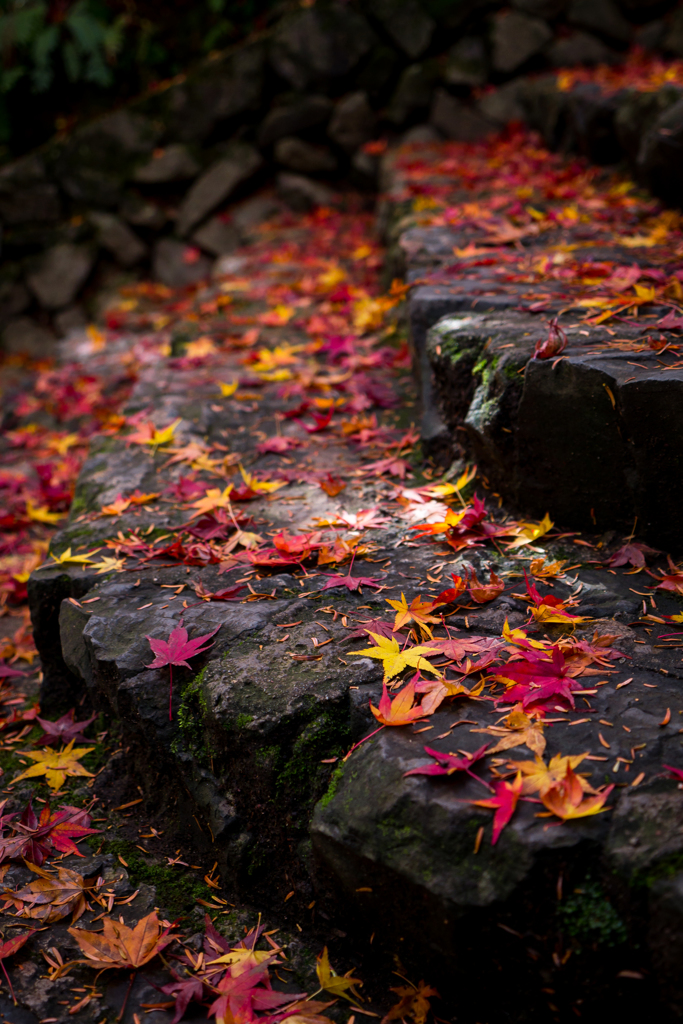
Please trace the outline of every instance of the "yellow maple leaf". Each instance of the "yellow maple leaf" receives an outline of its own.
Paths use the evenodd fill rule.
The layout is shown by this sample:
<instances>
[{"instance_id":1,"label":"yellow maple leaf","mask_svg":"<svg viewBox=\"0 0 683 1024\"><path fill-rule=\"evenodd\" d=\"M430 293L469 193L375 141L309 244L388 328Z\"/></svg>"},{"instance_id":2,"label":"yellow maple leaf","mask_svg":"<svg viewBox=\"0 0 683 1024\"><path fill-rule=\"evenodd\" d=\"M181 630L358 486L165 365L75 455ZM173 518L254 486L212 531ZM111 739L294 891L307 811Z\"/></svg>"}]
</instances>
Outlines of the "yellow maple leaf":
<instances>
[{"instance_id":1,"label":"yellow maple leaf","mask_svg":"<svg viewBox=\"0 0 683 1024\"><path fill-rule=\"evenodd\" d=\"M539 523L529 522L519 522L514 529L515 539L506 545L507 550L511 550L534 542L551 530L554 524L547 513Z\"/></svg>"},{"instance_id":2,"label":"yellow maple leaf","mask_svg":"<svg viewBox=\"0 0 683 1024\"><path fill-rule=\"evenodd\" d=\"M357 1000L358 996L354 990L354 986L362 983L359 979L353 978L351 970L344 976L338 976L330 966L327 947L324 947L323 952L317 959L316 971L319 982L322 989L342 998L351 999L345 990L350 989Z\"/></svg>"},{"instance_id":3,"label":"yellow maple leaf","mask_svg":"<svg viewBox=\"0 0 683 1024\"><path fill-rule=\"evenodd\" d=\"M203 497L190 504L190 508L197 509L192 518L202 515L219 508L231 508L230 497L234 485L230 484L222 491L218 488L211 488L206 491Z\"/></svg>"},{"instance_id":4,"label":"yellow maple leaf","mask_svg":"<svg viewBox=\"0 0 683 1024\"><path fill-rule=\"evenodd\" d=\"M215 353L217 348L213 340L207 336L202 336L187 343L185 347L185 355L190 358L200 358Z\"/></svg>"},{"instance_id":5,"label":"yellow maple leaf","mask_svg":"<svg viewBox=\"0 0 683 1024\"><path fill-rule=\"evenodd\" d=\"M370 634L377 646L349 653L354 655L371 657L382 661L384 670L384 681L388 680L400 673L405 668L409 666L438 675L442 674L425 658L425 654L435 655L434 649L421 645L401 650L395 637L390 639L371 632Z\"/></svg>"},{"instance_id":6,"label":"yellow maple leaf","mask_svg":"<svg viewBox=\"0 0 683 1024\"><path fill-rule=\"evenodd\" d=\"M546 792L555 786L567 776L567 767L575 768L589 755L587 754L567 755L555 754L547 765L540 756L536 756L535 760L522 762L512 761L508 762L509 767L516 771L521 771L524 778L522 792L527 795L537 792L543 797ZM580 776L576 776L585 792L595 792L588 781Z\"/></svg>"},{"instance_id":7,"label":"yellow maple leaf","mask_svg":"<svg viewBox=\"0 0 683 1024\"><path fill-rule=\"evenodd\" d=\"M26 503L26 509L29 520L53 525L64 518L64 513L51 513L47 505L36 506L29 498Z\"/></svg>"},{"instance_id":8,"label":"yellow maple leaf","mask_svg":"<svg viewBox=\"0 0 683 1024\"><path fill-rule=\"evenodd\" d=\"M114 557L105 556L98 562L93 562L91 568L95 570L97 574L102 574L113 571L118 572L122 572L125 564L125 559L118 559Z\"/></svg>"},{"instance_id":9,"label":"yellow maple leaf","mask_svg":"<svg viewBox=\"0 0 683 1024\"><path fill-rule=\"evenodd\" d=\"M403 592L400 601L386 599L388 604L396 610L394 626L394 631L398 632L407 623L414 621L424 633L431 637L432 633L427 623L440 624L441 618L428 614L434 607L432 601L424 601L419 595L415 597L409 606Z\"/></svg>"},{"instance_id":10,"label":"yellow maple leaf","mask_svg":"<svg viewBox=\"0 0 683 1024\"><path fill-rule=\"evenodd\" d=\"M282 480L270 481L260 481L253 475L244 470L243 466L240 464L239 468L245 485L253 491L257 493L270 493L275 491L286 485L287 481Z\"/></svg>"},{"instance_id":11,"label":"yellow maple leaf","mask_svg":"<svg viewBox=\"0 0 683 1024\"><path fill-rule=\"evenodd\" d=\"M182 419L178 418L163 429L158 429L151 422L144 425L126 438L128 444L133 443L158 447L167 444L173 440L175 432Z\"/></svg>"},{"instance_id":12,"label":"yellow maple leaf","mask_svg":"<svg viewBox=\"0 0 683 1024\"><path fill-rule=\"evenodd\" d=\"M113 503L101 507L101 514L113 516L120 515L130 507L131 503L130 498L124 498L119 494Z\"/></svg>"},{"instance_id":13,"label":"yellow maple leaf","mask_svg":"<svg viewBox=\"0 0 683 1024\"><path fill-rule=\"evenodd\" d=\"M95 549L87 553L80 555L76 554L72 554L71 547L69 547L60 555L51 554L54 564L64 564L68 563L83 564L91 564L92 560L90 556L95 554L101 549Z\"/></svg>"},{"instance_id":14,"label":"yellow maple leaf","mask_svg":"<svg viewBox=\"0 0 683 1024\"><path fill-rule=\"evenodd\" d=\"M239 386L239 379L235 379L230 383L217 381L222 397L231 397L237 390Z\"/></svg>"},{"instance_id":15,"label":"yellow maple leaf","mask_svg":"<svg viewBox=\"0 0 683 1024\"><path fill-rule=\"evenodd\" d=\"M47 749L40 752L26 751L18 752L36 762L13 780L12 785L25 778L33 778L45 775L48 786L53 790L59 790L64 783L67 777L80 776L87 776L91 777L93 773L89 772L78 762L95 747L84 747L74 748L74 739L67 746L58 751Z\"/></svg>"}]
</instances>

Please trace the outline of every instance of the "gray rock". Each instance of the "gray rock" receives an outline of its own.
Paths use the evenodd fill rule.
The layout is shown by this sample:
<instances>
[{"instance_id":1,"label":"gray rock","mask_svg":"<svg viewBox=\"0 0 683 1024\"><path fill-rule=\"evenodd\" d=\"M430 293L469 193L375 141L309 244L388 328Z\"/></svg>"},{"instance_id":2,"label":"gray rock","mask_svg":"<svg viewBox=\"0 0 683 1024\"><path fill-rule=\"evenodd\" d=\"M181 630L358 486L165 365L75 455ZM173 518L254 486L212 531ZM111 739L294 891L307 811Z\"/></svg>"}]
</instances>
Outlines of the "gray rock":
<instances>
[{"instance_id":1,"label":"gray rock","mask_svg":"<svg viewBox=\"0 0 683 1024\"><path fill-rule=\"evenodd\" d=\"M500 87L486 92L478 102L477 107L482 116L489 122L503 126L515 121L523 121L525 116L525 110L520 97L520 84L518 80L513 80Z\"/></svg>"},{"instance_id":2,"label":"gray rock","mask_svg":"<svg viewBox=\"0 0 683 1024\"><path fill-rule=\"evenodd\" d=\"M629 362L626 353L585 354L577 325L568 328L568 346L563 361L530 359L536 341L547 337L547 327L530 316L510 310L496 314L462 313L445 317L430 330L426 347L439 397L439 410L453 431L457 422L466 428L479 464L485 467L494 487L537 512L551 507L561 521L580 527L627 526L637 515L640 529L659 544L675 544L680 531L683 494L676 475L666 469L667 456L683 438L683 372L676 369L660 371L655 356L644 356L640 369ZM596 344L608 337L595 327L591 336ZM663 492L657 481L664 477L670 482ZM614 396L614 407L605 388Z\"/></svg>"},{"instance_id":3,"label":"gray rock","mask_svg":"<svg viewBox=\"0 0 683 1024\"><path fill-rule=\"evenodd\" d=\"M683 97L667 109L644 134L637 160L638 173L652 191L666 202L680 207L682 202L681 191L681 184L683 173Z\"/></svg>"},{"instance_id":4,"label":"gray rock","mask_svg":"<svg viewBox=\"0 0 683 1024\"><path fill-rule=\"evenodd\" d=\"M246 259L242 256L226 255L217 259L214 264L211 275L213 280L218 280L231 277L239 276L245 270L246 264Z\"/></svg>"},{"instance_id":5,"label":"gray rock","mask_svg":"<svg viewBox=\"0 0 683 1024\"><path fill-rule=\"evenodd\" d=\"M328 147L311 144L293 136L287 136L278 140L274 148L274 157L278 163L295 171L306 173L311 173L331 171L337 167L337 161Z\"/></svg>"},{"instance_id":6,"label":"gray rock","mask_svg":"<svg viewBox=\"0 0 683 1024\"><path fill-rule=\"evenodd\" d=\"M87 326L88 320L84 307L79 304L70 306L56 314L53 318L53 324L60 338L66 338L72 333L82 331Z\"/></svg>"},{"instance_id":7,"label":"gray rock","mask_svg":"<svg viewBox=\"0 0 683 1024\"><path fill-rule=\"evenodd\" d=\"M593 65L600 63L609 63L618 60L618 55L608 47L597 37L587 32L577 31L567 36L555 39L545 51L547 58L554 67L574 66L582 64Z\"/></svg>"},{"instance_id":8,"label":"gray rock","mask_svg":"<svg viewBox=\"0 0 683 1024\"><path fill-rule=\"evenodd\" d=\"M163 126L129 109L122 109L77 129L58 151L55 161L55 171L62 186L72 199L102 207L113 207L120 199L124 182L131 177L137 165L151 155L163 130Z\"/></svg>"},{"instance_id":9,"label":"gray rock","mask_svg":"<svg viewBox=\"0 0 683 1024\"><path fill-rule=\"evenodd\" d=\"M633 34L633 27L622 15L614 0L602 0L598 3L593 0L571 0L567 13L567 20L572 24L585 29L596 32L600 35L624 43L628 42Z\"/></svg>"},{"instance_id":10,"label":"gray rock","mask_svg":"<svg viewBox=\"0 0 683 1024\"><path fill-rule=\"evenodd\" d=\"M187 259L189 245L172 238L164 238L157 241L154 247L152 263L152 272L154 279L172 288L181 288L196 284L210 276L212 261L203 255L191 261Z\"/></svg>"},{"instance_id":11,"label":"gray rock","mask_svg":"<svg viewBox=\"0 0 683 1024\"><path fill-rule=\"evenodd\" d=\"M265 57L263 44L257 41L240 46L231 51L209 56L193 71L174 80L165 88L156 90L136 104L136 108L166 127L166 138L186 143L202 143L218 125L228 124L237 117L259 109L262 102Z\"/></svg>"},{"instance_id":12,"label":"gray rock","mask_svg":"<svg viewBox=\"0 0 683 1024\"><path fill-rule=\"evenodd\" d=\"M497 13L492 20L492 65L495 70L504 73L509 73L518 69L530 58L542 50L552 37L552 32L544 21L516 11Z\"/></svg>"},{"instance_id":13,"label":"gray rock","mask_svg":"<svg viewBox=\"0 0 683 1024\"><path fill-rule=\"evenodd\" d=\"M159 230L165 225L169 218L165 210L155 202L146 200L137 194L129 194L124 197L119 207L119 215L129 223L138 227Z\"/></svg>"},{"instance_id":14,"label":"gray rock","mask_svg":"<svg viewBox=\"0 0 683 1024\"><path fill-rule=\"evenodd\" d=\"M215 256L222 256L233 252L240 244L240 235L227 216L221 214L212 217L193 232L192 237L193 242L207 252Z\"/></svg>"},{"instance_id":15,"label":"gray rock","mask_svg":"<svg viewBox=\"0 0 683 1024\"><path fill-rule=\"evenodd\" d=\"M416 0L371 0L367 8L370 14L378 20L397 46L415 61L429 46L436 24Z\"/></svg>"},{"instance_id":16,"label":"gray rock","mask_svg":"<svg viewBox=\"0 0 683 1024\"><path fill-rule=\"evenodd\" d=\"M476 87L484 84L488 77L488 59L484 40L478 36L464 36L451 47L447 54L445 66L443 70L443 79L447 84L455 86L463 85Z\"/></svg>"},{"instance_id":17,"label":"gray rock","mask_svg":"<svg viewBox=\"0 0 683 1024\"><path fill-rule=\"evenodd\" d=\"M612 164L621 159L623 155L615 125L615 119L623 97L622 93L607 95L594 83L580 83L567 94L566 110L568 133L575 148L593 162L600 164Z\"/></svg>"},{"instance_id":18,"label":"gray rock","mask_svg":"<svg viewBox=\"0 0 683 1024\"><path fill-rule=\"evenodd\" d=\"M53 333L29 317L22 316L10 321L2 332L2 346L4 351L8 353L25 355L35 358L44 358L56 355L56 339Z\"/></svg>"},{"instance_id":19,"label":"gray rock","mask_svg":"<svg viewBox=\"0 0 683 1024\"><path fill-rule=\"evenodd\" d=\"M634 38L634 44L648 50L660 50L664 48L664 42L668 29L667 23L662 19L657 19L635 29Z\"/></svg>"},{"instance_id":20,"label":"gray rock","mask_svg":"<svg viewBox=\"0 0 683 1024\"><path fill-rule=\"evenodd\" d=\"M231 207L231 222L245 240L251 237L254 228L268 220L281 211L281 204L271 195L266 194L252 197Z\"/></svg>"},{"instance_id":21,"label":"gray rock","mask_svg":"<svg viewBox=\"0 0 683 1024\"><path fill-rule=\"evenodd\" d=\"M130 267L141 261L148 253L147 247L125 222L114 214L102 211L90 211L89 220L96 230L98 240L101 245L112 254L120 265L124 267Z\"/></svg>"},{"instance_id":22,"label":"gray rock","mask_svg":"<svg viewBox=\"0 0 683 1024\"><path fill-rule=\"evenodd\" d=\"M201 168L185 145L178 144L172 144L161 150L156 150L148 163L136 168L133 177L135 181L148 184L159 184L193 178L198 174Z\"/></svg>"},{"instance_id":23,"label":"gray rock","mask_svg":"<svg viewBox=\"0 0 683 1024\"><path fill-rule=\"evenodd\" d=\"M59 220L62 214L61 203L57 186L48 179L43 159L38 154L31 154L0 170L0 218L7 224L11 225L28 223L49 223Z\"/></svg>"},{"instance_id":24,"label":"gray rock","mask_svg":"<svg viewBox=\"0 0 683 1024\"><path fill-rule=\"evenodd\" d=\"M262 158L256 149L244 143L232 143L226 156L211 165L193 185L183 200L178 213L176 227L179 235L185 235L208 214L227 199L238 185L253 175L262 163Z\"/></svg>"},{"instance_id":25,"label":"gray rock","mask_svg":"<svg viewBox=\"0 0 683 1024\"><path fill-rule=\"evenodd\" d=\"M489 135L494 129L494 125L474 109L463 102L450 95L446 90L438 88L435 92L429 122L447 138L464 142L475 141Z\"/></svg>"},{"instance_id":26,"label":"gray rock","mask_svg":"<svg viewBox=\"0 0 683 1024\"><path fill-rule=\"evenodd\" d=\"M30 293L22 282L9 279L0 281L0 327L24 311L29 305L31 301Z\"/></svg>"},{"instance_id":27,"label":"gray rock","mask_svg":"<svg viewBox=\"0 0 683 1024\"><path fill-rule=\"evenodd\" d=\"M333 108L332 102L326 96L310 95L298 99L294 102L276 106L267 114L259 128L257 137L260 146L267 146L285 136L291 135L326 122L330 115Z\"/></svg>"},{"instance_id":28,"label":"gray rock","mask_svg":"<svg viewBox=\"0 0 683 1024\"><path fill-rule=\"evenodd\" d=\"M92 270L95 260L95 255L91 247L67 242L58 244L45 252L39 260L36 267L26 276L27 284L44 309L55 310L70 304L76 296Z\"/></svg>"},{"instance_id":29,"label":"gray rock","mask_svg":"<svg viewBox=\"0 0 683 1024\"><path fill-rule=\"evenodd\" d=\"M335 106L327 131L329 137L348 152L353 152L372 137L376 121L376 117L370 105L367 94L363 91L356 91L340 99Z\"/></svg>"},{"instance_id":30,"label":"gray rock","mask_svg":"<svg viewBox=\"0 0 683 1024\"><path fill-rule=\"evenodd\" d=\"M295 211L303 212L319 206L327 206L334 205L336 196L332 189L303 175L286 173L280 173L277 178L277 187L278 193L282 200Z\"/></svg>"},{"instance_id":31,"label":"gray rock","mask_svg":"<svg viewBox=\"0 0 683 1024\"><path fill-rule=\"evenodd\" d=\"M401 136L400 145L431 145L436 144L442 141L442 135L430 124L417 124L409 129Z\"/></svg>"},{"instance_id":32,"label":"gray rock","mask_svg":"<svg viewBox=\"0 0 683 1024\"><path fill-rule=\"evenodd\" d=\"M416 63L405 68L400 77L386 112L386 117L396 125L402 125L410 118L417 113L428 109L432 99L434 84L436 80L436 68L430 64L422 63Z\"/></svg>"},{"instance_id":33,"label":"gray rock","mask_svg":"<svg viewBox=\"0 0 683 1024\"><path fill-rule=\"evenodd\" d=\"M642 147L648 148L652 141L648 136L648 132L661 116L683 98L683 88L672 84L663 87L654 92L643 92L639 90L630 90L622 97L615 115L615 127L620 145L633 165L636 165Z\"/></svg>"},{"instance_id":34,"label":"gray rock","mask_svg":"<svg viewBox=\"0 0 683 1024\"><path fill-rule=\"evenodd\" d=\"M544 19L552 19L558 16L567 6L569 0L512 0L511 6L516 9L532 16Z\"/></svg>"},{"instance_id":35,"label":"gray rock","mask_svg":"<svg viewBox=\"0 0 683 1024\"><path fill-rule=\"evenodd\" d=\"M343 78L351 72L373 44L374 35L364 17L347 5L332 0L329 4L306 8L286 14L276 26L271 43L270 59L276 73L295 89L305 91L311 84Z\"/></svg>"},{"instance_id":36,"label":"gray rock","mask_svg":"<svg viewBox=\"0 0 683 1024\"><path fill-rule=\"evenodd\" d=\"M674 12L669 24L669 26L662 43L664 49L680 57L683 57L683 8L678 7Z\"/></svg>"}]
</instances>

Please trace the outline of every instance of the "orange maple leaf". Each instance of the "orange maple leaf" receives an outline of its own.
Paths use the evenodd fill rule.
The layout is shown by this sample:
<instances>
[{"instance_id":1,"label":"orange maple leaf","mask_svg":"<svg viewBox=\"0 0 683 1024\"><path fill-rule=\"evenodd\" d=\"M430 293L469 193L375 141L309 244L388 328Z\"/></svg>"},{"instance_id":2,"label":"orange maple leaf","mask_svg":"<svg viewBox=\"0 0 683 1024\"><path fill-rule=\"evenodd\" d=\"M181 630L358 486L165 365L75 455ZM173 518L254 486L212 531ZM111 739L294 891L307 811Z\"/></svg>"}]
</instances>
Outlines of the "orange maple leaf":
<instances>
[{"instance_id":1,"label":"orange maple leaf","mask_svg":"<svg viewBox=\"0 0 683 1024\"><path fill-rule=\"evenodd\" d=\"M386 683L383 684L383 692L378 709L371 704L370 709L380 725L391 726L405 725L424 717L425 713L421 706L413 707L415 695L415 684L411 681L391 700L387 690Z\"/></svg>"}]
</instances>

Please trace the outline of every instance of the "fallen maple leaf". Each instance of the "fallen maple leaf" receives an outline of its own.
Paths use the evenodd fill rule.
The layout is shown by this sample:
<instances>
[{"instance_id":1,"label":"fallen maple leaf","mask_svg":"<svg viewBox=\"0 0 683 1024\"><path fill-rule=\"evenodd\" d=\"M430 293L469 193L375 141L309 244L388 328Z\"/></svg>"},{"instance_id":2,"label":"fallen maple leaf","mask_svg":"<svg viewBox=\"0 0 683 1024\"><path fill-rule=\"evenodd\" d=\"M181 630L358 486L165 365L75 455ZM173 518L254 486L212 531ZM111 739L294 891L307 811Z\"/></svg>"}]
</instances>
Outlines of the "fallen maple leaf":
<instances>
[{"instance_id":1,"label":"fallen maple leaf","mask_svg":"<svg viewBox=\"0 0 683 1024\"><path fill-rule=\"evenodd\" d=\"M543 341L538 341L535 346L533 356L534 359L545 359L560 355L564 350L567 344L567 336L563 329L559 326L558 318L556 315L549 323L549 329L547 338Z\"/></svg>"},{"instance_id":2,"label":"fallen maple leaf","mask_svg":"<svg viewBox=\"0 0 683 1024\"><path fill-rule=\"evenodd\" d=\"M330 965L327 947L324 947L322 954L317 959L316 972L321 989L346 999L351 999L346 990L351 991L357 1001L358 995L354 990L354 986L362 984L359 979L352 977L352 970L343 976L337 975Z\"/></svg>"},{"instance_id":3,"label":"fallen maple leaf","mask_svg":"<svg viewBox=\"0 0 683 1024\"><path fill-rule=\"evenodd\" d=\"M484 757L488 749L488 743L471 753L463 752L460 756L450 753L443 753L435 750L425 745L423 750L436 762L412 769L404 773L405 776L416 775L427 775L432 776L451 775L458 771L462 771L481 782L484 782L471 771L472 765Z\"/></svg>"},{"instance_id":4,"label":"fallen maple leaf","mask_svg":"<svg viewBox=\"0 0 683 1024\"><path fill-rule=\"evenodd\" d=\"M126 445L134 444L149 445L155 447L159 447L169 443L173 440L175 432L178 426L182 422L181 418L178 418L165 428L157 429L151 421L140 425L137 430L126 437Z\"/></svg>"},{"instance_id":5,"label":"fallen maple leaf","mask_svg":"<svg viewBox=\"0 0 683 1024\"><path fill-rule=\"evenodd\" d=\"M17 917L28 918L50 924L62 919L71 913L73 923L79 919L87 908L85 893L89 887L82 875L63 867L58 867L56 874L46 871L27 861L27 866L40 877L19 890L4 889L0 891L0 896L6 900L4 909L14 905Z\"/></svg>"},{"instance_id":6,"label":"fallen maple leaf","mask_svg":"<svg viewBox=\"0 0 683 1024\"><path fill-rule=\"evenodd\" d=\"M202 646L202 644L216 634L220 628L220 625L210 632L192 640L188 640L188 632L184 627L178 626L171 632L167 641L145 635L155 656L154 661L144 667L151 668L158 668L168 665L170 681L169 696L169 720L172 720L172 665L190 667L187 659L202 653L213 645Z\"/></svg>"},{"instance_id":7,"label":"fallen maple leaf","mask_svg":"<svg viewBox=\"0 0 683 1024\"><path fill-rule=\"evenodd\" d=\"M433 649L423 645L401 649L396 638L388 638L374 633L369 633L372 638L377 646L348 653L359 656L365 656L381 660L383 663L385 683L408 666L431 672L436 675L441 675L426 659L424 655L434 655Z\"/></svg>"},{"instance_id":8,"label":"fallen maple leaf","mask_svg":"<svg viewBox=\"0 0 683 1024\"><path fill-rule=\"evenodd\" d=\"M607 564L612 567L619 567L628 564L642 569L646 563L645 556L648 554L655 555L661 553L656 549L652 548L646 544L641 542L627 542L621 547L608 559Z\"/></svg>"},{"instance_id":9,"label":"fallen maple leaf","mask_svg":"<svg viewBox=\"0 0 683 1024\"><path fill-rule=\"evenodd\" d=\"M570 764L568 764L564 778L559 780L554 786L541 795L542 802L551 812L564 821L594 815L608 809L604 807L605 802L614 788L613 784L607 786L594 795L585 797L582 782L574 772Z\"/></svg>"},{"instance_id":10,"label":"fallen maple leaf","mask_svg":"<svg viewBox=\"0 0 683 1024\"><path fill-rule=\"evenodd\" d=\"M246 587L242 585L237 585L214 592L210 591L204 587L201 581L195 581L190 583L198 597L205 601L227 601L240 600L239 595Z\"/></svg>"},{"instance_id":11,"label":"fallen maple leaf","mask_svg":"<svg viewBox=\"0 0 683 1024\"><path fill-rule=\"evenodd\" d=\"M18 751L36 763L13 779L12 786L24 778L35 778L44 775L49 787L55 791L60 789L67 777L82 776L92 777L92 773L88 771L78 762L95 747L84 747L74 748L74 739L68 745L59 751L45 749L41 752L27 751Z\"/></svg>"},{"instance_id":12,"label":"fallen maple leaf","mask_svg":"<svg viewBox=\"0 0 683 1024\"><path fill-rule=\"evenodd\" d=\"M54 722L37 716L35 720L44 730L34 742L35 745L46 745L58 742L66 743L71 742L88 742L82 733L97 717L94 713L89 719L78 722L75 721L75 708L73 708Z\"/></svg>"},{"instance_id":13,"label":"fallen maple leaf","mask_svg":"<svg viewBox=\"0 0 683 1024\"><path fill-rule=\"evenodd\" d=\"M26 942L30 938L37 932L33 929L28 931L7 940L0 945L0 966L4 974L15 1006L18 1005L11 981L4 964L4 960L15 954Z\"/></svg>"},{"instance_id":14,"label":"fallen maple leaf","mask_svg":"<svg viewBox=\"0 0 683 1024\"><path fill-rule=\"evenodd\" d=\"M68 932L75 940L87 959L74 963L85 963L103 970L114 968L128 968L137 969L145 964L176 939L170 932L172 925L162 930L162 923L158 920L156 911L152 911L132 928L109 917L103 918L103 932L93 932L77 928L69 928Z\"/></svg>"},{"instance_id":15,"label":"fallen maple leaf","mask_svg":"<svg viewBox=\"0 0 683 1024\"><path fill-rule=\"evenodd\" d=\"M542 722L535 722L520 710L514 710L505 718L503 726L494 726L472 729L472 733L482 733L499 738L495 746L488 751L490 755L520 746L526 746L534 753L540 755L544 753L546 745Z\"/></svg>"},{"instance_id":16,"label":"fallen maple leaf","mask_svg":"<svg viewBox=\"0 0 683 1024\"><path fill-rule=\"evenodd\" d=\"M410 1018L414 1024L425 1024L431 1008L430 998L440 995L436 989L426 985L424 981L420 981L419 985L416 986L409 982L406 986L397 986L390 989L399 996L399 1002L392 1007L382 1020L381 1024L386 1024L393 1020Z\"/></svg>"},{"instance_id":17,"label":"fallen maple leaf","mask_svg":"<svg viewBox=\"0 0 683 1024\"><path fill-rule=\"evenodd\" d=\"M435 602L425 601L419 596L414 597L409 607L403 592L400 601L386 599L388 604L396 610L394 625L394 632L398 632L404 625L412 621L418 625L423 633L432 638L432 633L427 623L439 624L441 619L429 614L435 607Z\"/></svg>"},{"instance_id":18,"label":"fallen maple leaf","mask_svg":"<svg viewBox=\"0 0 683 1024\"><path fill-rule=\"evenodd\" d=\"M376 578L364 577L353 577L351 574L351 566L347 575L341 575L337 574L328 576L328 582L319 589L323 591L340 587L345 587L350 591L357 591L362 594L361 586L367 586L375 588L379 588L381 584Z\"/></svg>"},{"instance_id":19,"label":"fallen maple leaf","mask_svg":"<svg viewBox=\"0 0 683 1024\"><path fill-rule=\"evenodd\" d=\"M289 451L303 446L303 442L297 439L279 435L268 438L263 442L257 444L257 451L262 454L270 453L283 454Z\"/></svg>"},{"instance_id":20,"label":"fallen maple leaf","mask_svg":"<svg viewBox=\"0 0 683 1024\"><path fill-rule=\"evenodd\" d=\"M468 583L470 596L476 603L481 604L487 603L493 600L503 592L505 585L503 580L491 569L490 572L490 584L480 584L477 579L476 574L472 569Z\"/></svg>"},{"instance_id":21,"label":"fallen maple leaf","mask_svg":"<svg viewBox=\"0 0 683 1024\"><path fill-rule=\"evenodd\" d=\"M522 773L518 772L515 780L511 783L504 781L496 782L494 786L495 796L489 799L469 801L472 805L495 809L492 839L492 845L496 844L502 830L510 820L515 810L522 791L523 784Z\"/></svg>"},{"instance_id":22,"label":"fallen maple leaf","mask_svg":"<svg viewBox=\"0 0 683 1024\"><path fill-rule=\"evenodd\" d=\"M522 762L510 761L509 767L517 771L521 771L524 777L523 786L523 792L526 796L537 792L542 796L566 778L567 770L576 768L589 754L582 754L565 756L558 754L551 758L550 762L546 765L542 758L537 755L534 761L526 761ZM595 792L589 783L581 776L576 776L584 792Z\"/></svg>"},{"instance_id":23,"label":"fallen maple leaf","mask_svg":"<svg viewBox=\"0 0 683 1024\"><path fill-rule=\"evenodd\" d=\"M370 709L377 721L384 726L396 726L405 725L424 717L424 711L421 706L413 707L415 695L415 686L411 680L392 700L389 696L385 681L383 685L383 692L377 709L371 704Z\"/></svg>"}]
</instances>

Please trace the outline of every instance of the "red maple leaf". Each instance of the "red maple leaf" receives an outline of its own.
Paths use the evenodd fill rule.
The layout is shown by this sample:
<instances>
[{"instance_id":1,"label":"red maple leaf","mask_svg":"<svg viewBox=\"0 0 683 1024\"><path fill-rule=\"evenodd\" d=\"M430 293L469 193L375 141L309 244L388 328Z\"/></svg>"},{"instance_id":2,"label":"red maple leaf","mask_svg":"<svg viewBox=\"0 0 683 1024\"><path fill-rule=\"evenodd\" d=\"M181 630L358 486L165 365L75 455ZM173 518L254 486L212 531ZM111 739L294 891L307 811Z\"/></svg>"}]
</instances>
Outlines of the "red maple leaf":
<instances>
[{"instance_id":1,"label":"red maple leaf","mask_svg":"<svg viewBox=\"0 0 683 1024\"><path fill-rule=\"evenodd\" d=\"M488 799L469 801L472 805L495 809L493 828L492 845L496 844L502 830L510 820L515 810L522 791L523 778L520 770L512 783L505 781L496 782L494 786L495 796Z\"/></svg>"},{"instance_id":2,"label":"red maple leaf","mask_svg":"<svg viewBox=\"0 0 683 1024\"><path fill-rule=\"evenodd\" d=\"M533 354L533 359L545 359L560 355L564 350L567 344L567 337L565 333L558 323L558 318L556 315L549 323L549 332L547 338L542 342L537 342Z\"/></svg>"},{"instance_id":3,"label":"red maple leaf","mask_svg":"<svg viewBox=\"0 0 683 1024\"><path fill-rule=\"evenodd\" d=\"M75 709L73 708L54 722L36 716L36 721L43 728L43 732L33 743L42 746L57 743L67 744L73 740L84 743L88 742L83 735L83 730L95 720L96 714L92 715L89 719L78 722L75 721Z\"/></svg>"},{"instance_id":4,"label":"red maple leaf","mask_svg":"<svg viewBox=\"0 0 683 1024\"><path fill-rule=\"evenodd\" d=\"M657 549L650 548L646 543L632 541L625 544L621 547L608 559L607 564L613 568L629 564L635 567L644 567L646 563L645 555L650 554L655 555L660 553Z\"/></svg>"},{"instance_id":5,"label":"red maple leaf","mask_svg":"<svg viewBox=\"0 0 683 1024\"><path fill-rule=\"evenodd\" d=\"M459 757L451 753L442 753L425 745L424 749L427 754L434 759L435 763L415 768L405 773L404 776L415 775L427 775L432 776L453 774L458 771L463 771L478 781L488 785L471 771L472 765L485 756L489 744L485 744L472 753L466 753Z\"/></svg>"},{"instance_id":6,"label":"red maple leaf","mask_svg":"<svg viewBox=\"0 0 683 1024\"><path fill-rule=\"evenodd\" d=\"M242 585L236 585L213 592L204 587L201 581L195 581L190 584L198 597L205 601L229 601L240 600L239 594L246 588Z\"/></svg>"},{"instance_id":7,"label":"red maple leaf","mask_svg":"<svg viewBox=\"0 0 683 1024\"><path fill-rule=\"evenodd\" d=\"M351 566L347 575L330 575L326 584L320 588L323 591L340 587L346 587L350 591L357 591L362 594L361 586L367 586L377 588L381 587L381 583L376 578L362 577L353 577L351 574Z\"/></svg>"},{"instance_id":8,"label":"red maple leaf","mask_svg":"<svg viewBox=\"0 0 683 1024\"><path fill-rule=\"evenodd\" d=\"M192 640L188 640L188 632L184 627L178 626L171 632L167 641L146 635L155 657L154 661L144 667L151 668L158 668L168 665L170 681L169 696L169 719L172 720L172 665L190 667L187 659L195 656L207 650L212 644L202 647L203 643L208 640L218 632L220 625L208 633Z\"/></svg>"}]
</instances>

